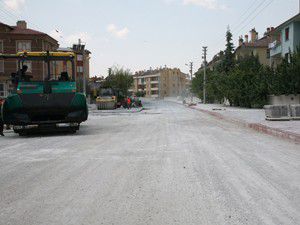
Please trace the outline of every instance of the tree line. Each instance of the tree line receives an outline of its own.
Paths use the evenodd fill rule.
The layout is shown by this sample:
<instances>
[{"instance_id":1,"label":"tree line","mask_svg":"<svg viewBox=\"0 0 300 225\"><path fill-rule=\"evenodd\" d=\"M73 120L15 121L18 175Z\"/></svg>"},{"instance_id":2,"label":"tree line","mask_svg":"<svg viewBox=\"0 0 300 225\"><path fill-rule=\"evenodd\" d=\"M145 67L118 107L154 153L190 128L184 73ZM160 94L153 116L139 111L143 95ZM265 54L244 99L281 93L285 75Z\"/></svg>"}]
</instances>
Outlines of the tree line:
<instances>
[{"instance_id":1,"label":"tree line","mask_svg":"<svg viewBox=\"0 0 300 225\"><path fill-rule=\"evenodd\" d=\"M251 108L260 108L267 104L268 104L268 95L277 95L300 94L300 51L298 50L291 55L289 59L283 59L281 64L276 67L277 68L261 65L257 56L252 54L235 60L234 51L234 46L232 42L232 35L229 29L226 34L226 48L224 52L221 52L219 61L213 70L207 70L207 79L206 83L207 95L207 101L211 103L222 102L226 99L229 101L230 105L235 106ZM199 70L192 81L191 91L203 100L203 80L204 74L202 70Z\"/></svg>"}]
</instances>

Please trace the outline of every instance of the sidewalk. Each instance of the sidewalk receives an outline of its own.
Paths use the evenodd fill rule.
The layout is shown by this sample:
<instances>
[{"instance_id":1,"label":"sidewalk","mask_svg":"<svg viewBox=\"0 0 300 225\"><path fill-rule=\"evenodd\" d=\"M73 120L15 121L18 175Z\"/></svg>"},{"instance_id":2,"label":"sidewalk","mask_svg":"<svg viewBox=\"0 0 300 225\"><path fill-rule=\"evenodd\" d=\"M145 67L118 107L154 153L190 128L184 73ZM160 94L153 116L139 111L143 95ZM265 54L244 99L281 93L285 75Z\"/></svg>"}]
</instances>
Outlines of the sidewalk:
<instances>
[{"instance_id":1,"label":"sidewalk","mask_svg":"<svg viewBox=\"0 0 300 225\"><path fill-rule=\"evenodd\" d=\"M300 142L300 121L269 121L265 120L265 113L263 109L250 109L234 107L229 107L221 105L215 104L198 104L194 106L190 106L190 108L209 114L217 118L221 119L241 125L255 130L261 132L275 136L295 141ZM168 99L166 100L182 104L182 102L178 99Z\"/></svg>"}]
</instances>

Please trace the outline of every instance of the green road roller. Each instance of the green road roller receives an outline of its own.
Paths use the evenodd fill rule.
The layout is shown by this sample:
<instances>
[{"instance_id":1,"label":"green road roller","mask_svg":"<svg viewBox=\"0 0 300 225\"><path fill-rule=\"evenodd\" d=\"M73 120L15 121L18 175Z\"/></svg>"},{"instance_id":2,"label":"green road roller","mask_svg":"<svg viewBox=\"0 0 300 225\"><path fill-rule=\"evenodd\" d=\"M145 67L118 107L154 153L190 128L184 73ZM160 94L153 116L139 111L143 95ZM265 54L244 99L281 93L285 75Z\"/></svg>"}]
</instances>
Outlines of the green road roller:
<instances>
[{"instance_id":1,"label":"green road roller","mask_svg":"<svg viewBox=\"0 0 300 225\"><path fill-rule=\"evenodd\" d=\"M74 133L78 130L81 123L87 120L88 116L88 109L85 94L77 92L75 73L75 54L72 52L22 52L15 54L0 54L0 59L5 60L9 60L16 59L19 71L11 74L11 81L14 89L5 100L1 110L1 116L4 124L12 125L15 132L20 135L24 135L31 132L65 131ZM26 74L26 62L39 61L43 63L45 78L38 80L32 80L33 77ZM43 77L41 74L35 77Z\"/></svg>"}]
</instances>

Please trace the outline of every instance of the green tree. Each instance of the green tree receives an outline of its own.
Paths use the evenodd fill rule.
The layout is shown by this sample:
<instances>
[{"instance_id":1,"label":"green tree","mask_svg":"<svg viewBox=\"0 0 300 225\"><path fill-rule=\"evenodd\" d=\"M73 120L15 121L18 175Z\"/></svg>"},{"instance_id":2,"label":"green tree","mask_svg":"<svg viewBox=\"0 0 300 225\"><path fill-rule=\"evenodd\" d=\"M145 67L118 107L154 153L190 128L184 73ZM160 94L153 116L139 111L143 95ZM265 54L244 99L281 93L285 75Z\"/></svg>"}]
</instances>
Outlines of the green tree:
<instances>
[{"instance_id":1,"label":"green tree","mask_svg":"<svg viewBox=\"0 0 300 225\"><path fill-rule=\"evenodd\" d=\"M115 67L110 70L110 74L106 77L104 85L107 88L112 88L114 91L115 92L122 96L128 96L128 91L131 87L133 83L133 79L132 75L129 70L124 69Z\"/></svg>"},{"instance_id":2,"label":"green tree","mask_svg":"<svg viewBox=\"0 0 300 225\"><path fill-rule=\"evenodd\" d=\"M207 102L211 103L220 102L224 97L220 88L220 77L217 72L209 70L207 71L206 82L206 94ZM192 80L192 84L191 88L192 92L200 98L203 99L203 85L204 75L203 71L198 71L195 75L194 79Z\"/></svg>"},{"instance_id":3,"label":"green tree","mask_svg":"<svg viewBox=\"0 0 300 225\"><path fill-rule=\"evenodd\" d=\"M236 66L230 72L228 76L228 81L226 85L228 95L226 96L229 100L232 105L244 107L253 108L261 107L267 103L268 93L269 95L268 89L269 77L269 70L261 65L257 56L250 55L252 56L247 56L238 60Z\"/></svg>"},{"instance_id":4,"label":"green tree","mask_svg":"<svg viewBox=\"0 0 300 225\"><path fill-rule=\"evenodd\" d=\"M232 36L233 36L231 32L229 26L226 33L226 48L224 52L224 56L222 62L222 70L226 73L228 73L233 67L235 63L234 60L234 45L232 40Z\"/></svg>"},{"instance_id":5,"label":"green tree","mask_svg":"<svg viewBox=\"0 0 300 225\"><path fill-rule=\"evenodd\" d=\"M274 77L270 86L270 90L271 94L278 95L293 94L298 95L296 94L300 94L300 52L299 50L292 54L291 53L290 59L283 59L283 60L282 64L278 66L276 70L275 69Z\"/></svg>"}]
</instances>

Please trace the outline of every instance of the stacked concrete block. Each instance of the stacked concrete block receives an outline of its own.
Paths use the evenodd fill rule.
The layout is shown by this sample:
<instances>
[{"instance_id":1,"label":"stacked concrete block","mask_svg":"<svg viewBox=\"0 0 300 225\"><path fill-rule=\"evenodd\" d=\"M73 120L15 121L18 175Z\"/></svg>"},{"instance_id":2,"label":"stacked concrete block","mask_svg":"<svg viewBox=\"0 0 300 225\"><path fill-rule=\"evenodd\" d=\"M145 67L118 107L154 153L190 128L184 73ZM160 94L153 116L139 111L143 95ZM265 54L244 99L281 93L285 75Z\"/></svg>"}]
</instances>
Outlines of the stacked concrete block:
<instances>
[{"instance_id":1,"label":"stacked concrete block","mask_svg":"<svg viewBox=\"0 0 300 225\"><path fill-rule=\"evenodd\" d=\"M266 120L290 120L291 118L290 109L289 105L267 105L263 108L265 109Z\"/></svg>"}]
</instances>

